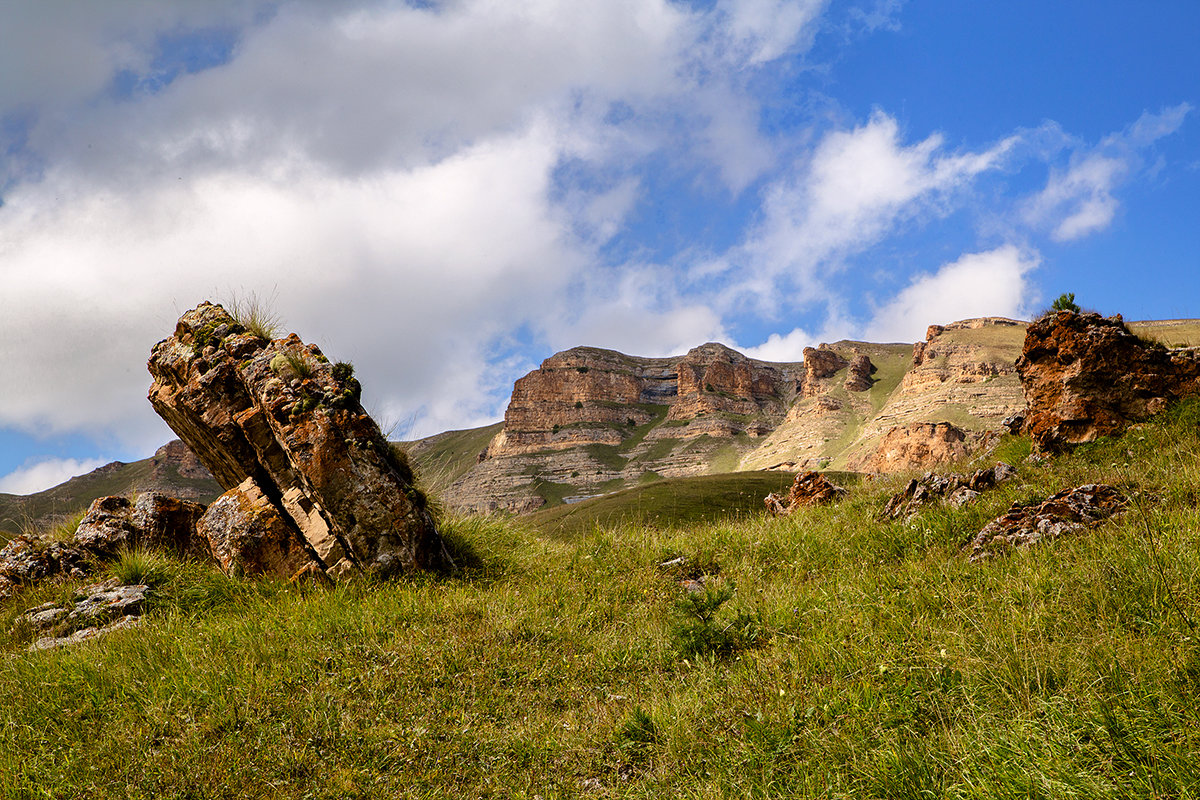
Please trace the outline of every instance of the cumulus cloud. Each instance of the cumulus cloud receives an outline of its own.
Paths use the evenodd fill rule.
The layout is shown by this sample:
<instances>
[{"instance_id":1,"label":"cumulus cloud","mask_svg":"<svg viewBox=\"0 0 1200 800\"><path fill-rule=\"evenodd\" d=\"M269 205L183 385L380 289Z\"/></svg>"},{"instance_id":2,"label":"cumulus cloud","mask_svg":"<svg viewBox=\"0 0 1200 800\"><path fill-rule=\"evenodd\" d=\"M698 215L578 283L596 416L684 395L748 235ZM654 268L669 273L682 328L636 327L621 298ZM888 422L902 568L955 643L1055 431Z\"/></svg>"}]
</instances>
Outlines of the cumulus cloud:
<instances>
[{"instance_id":1,"label":"cumulus cloud","mask_svg":"<svg viewBox=\"0 0 1200 800\"><path fill-rule=\"evenodd\" d=\"M899 223L924 213L939 214L945 198L969 186L974 177L998 166L1016 140L1008 138L980 152L947 153L941 136L935 134L913 144L903 144L897 119L877 110L866 123L850 130L835 130L825 135L807 162L799 166L794 174L772 184L765 191L762 220L742 248L725 262L731 268L739 268L739 295L753 295L761 307L778 308L780 284L808 300L829 298L824 278L840 266L843 259L875 244Z\"/></svg>"},{"instance_id":2,"label":"cumulus cloud","mask_svg":"<svg viewBox=\"0 0 1200 800\"><path fill-rule=\"evenodd\" d=\"M0 493L19 495L33 494L53 487L73 477L85 474L106 463L99 459L45 459L26 463L20 468L0 478Z\"/></svg>"},{"instance_id":3,"label":"cumulus cloud","mask_svg":"<svg viewBox=\"0 0 1200 800\"><path fill-rule=\"evenodd\" d=\"M414 435L492 420L523 360L503 354L515 330L537 341L596 341L646 352L669 352L724 333L718 313L630 267L612 267L616 280L596 274L600 248L620 230L639 197L638 160L682 147L736 193L768 167L773 156L757 135L757 102L739 89L761 63L808 44L822 3L730 2L702 11L665 0L511 3L472 0L438 5L221 2L162 4L141 0L115 0L110 4L40 3L7 15L0 37L0 68L23 79L3 82L0 118L23 110L18 154L38 170L0 178L0 256L6 287L0 298L0 361L6 365L6 391L0 398L0 426L42 433L83 430L117 435L124 444L147 448L169 435L144 404L147 353L184 309L240 290L272 295L289 328L356 363L370 403L395 419L416 417ZM163 36L215 36L229 51L197 67L163 71Z\"/></svg>"},{"instance_id":4,"label":"cumulus cloud","mask_svg":"<svg viewBox=\"0 0 1200 800\"><path fill-rule=\"evenodd\" d=\"M1040 263L1040 255L1011 245L1006 245L989 251L962 255L957 261L940 266L935 273L919 275L893 299L878 309L862 335L869 341L917 341L922 339L928 325L984 316L1019 318L1028 313L1029 291L1028 276Z\"/></svg>"},{"instance_id":5,"label":"cumulus cloud","mask_svg":"<svg viewBox=\"0 0 1200 800\"><path fill-rule=\"evenodd\" d=\"M1142 152L1160 139L1178 131L1191 109L1189 104L1183 103L1156 114L1147 112L1125 130L1105 137L1096 148L1078 148L1072 153L1068 167L1052 169L1045 187L1025 203L1023 215L1026 222L1036 227L1048 228L1053 239L1060 242L1074 240L1109 228L1119 207L1116 191L1146 166Z\"/></svg>"}]
</instances>

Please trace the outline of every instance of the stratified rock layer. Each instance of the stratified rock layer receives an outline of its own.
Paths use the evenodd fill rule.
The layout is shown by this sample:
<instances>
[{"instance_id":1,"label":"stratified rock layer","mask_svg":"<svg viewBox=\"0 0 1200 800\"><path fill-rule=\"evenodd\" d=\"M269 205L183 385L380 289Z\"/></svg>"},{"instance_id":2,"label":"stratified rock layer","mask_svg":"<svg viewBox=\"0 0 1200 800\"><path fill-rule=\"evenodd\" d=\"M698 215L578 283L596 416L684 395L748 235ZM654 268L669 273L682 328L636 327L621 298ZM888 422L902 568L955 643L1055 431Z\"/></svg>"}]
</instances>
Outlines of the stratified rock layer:
<instances>
[{"instance_id":1,"label":"stratified rock layer","mask_svg":"<svg viewBox=\"0 0 1200 800\"><path fill-rule=\"evenodd\" d=\"M362 569L380 574L446 567L451 562L407 465L397 456L358 401L360 388L345 365L330 365L317 346L304 344L295 334L270 342L249 333L219 305L204 303L180 317L174 336L155 345L148 367L154 378L148 397L154 408L227 491L251 478L293 529L308 553L334 575Z\"/></svg>"},{"instance_id":2,"label":"stratified rock layer","mask_svg":"<svg viewBox=\"0 0 1200 800\"><path fill-rule=\"evenodd\" d=\"M619 445L633 434L633 429L662 416L670 423L680 423L675 432L679 439L703 435L731 437L745 432L755 437L770 430L785 414L789 403L796 395L803 368L801 364L775 364L754 360L722 345L710 342L675 358L640 358L598 348L578 347L545 359L540 368L517 380L505 416L504 428L486 449L488 458L565 449L591 444Z\"/></svg>"},{"instance_id":3,"label":"stratified rock layer","mask_svg":"<svg viewBox=\"0 0 1200 800\"><path fill-rule=\"evenodd\" d=\"M1119 316L1109 318L1063 311L1034 322L1028 328L1021 356L1015 363L1023 385L1028 408L1023 426L1039 450L1054 451L1121 431L1132 422L1144 420L1164 409L1171 401L1200 392L1200 358L1194 350L1171 350L1148 343L1131 332Z\"/></svg>"}]
</instances>

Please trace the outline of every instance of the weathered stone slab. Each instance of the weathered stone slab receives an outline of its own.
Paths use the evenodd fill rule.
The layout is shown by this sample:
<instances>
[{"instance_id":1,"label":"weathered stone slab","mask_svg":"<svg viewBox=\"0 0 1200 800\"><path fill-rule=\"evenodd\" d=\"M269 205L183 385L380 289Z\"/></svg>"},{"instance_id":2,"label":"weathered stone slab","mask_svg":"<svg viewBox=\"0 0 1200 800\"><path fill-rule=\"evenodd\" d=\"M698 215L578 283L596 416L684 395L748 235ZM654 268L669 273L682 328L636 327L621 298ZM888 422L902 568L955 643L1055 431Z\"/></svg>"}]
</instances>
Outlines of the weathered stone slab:
<instances>
[{"instance_id":1,"label":"weathered stone slab","mask_svg":"<svg viewBox=\"0 0 1200 800\"><path fill-rule=\"evenodd\" d=\"M204 303L180 317L174 336L155 345L148 367L154 378L149 397L153 407L228 492L251 478L264 499L285 521L295 544L333 576L363 571L381 574L445 568L452 564L408 466L396 454L358 400L361 390L348 365L331 365L317 346L304 344L295 334L269 342L245 330L219 305ZM293 562L294 549L290 545L269 561L276 567ZM245 503L244 498L225 501L231 507ZM283 545L277 531L269 539Z\"/></svg>"}]
</instances>

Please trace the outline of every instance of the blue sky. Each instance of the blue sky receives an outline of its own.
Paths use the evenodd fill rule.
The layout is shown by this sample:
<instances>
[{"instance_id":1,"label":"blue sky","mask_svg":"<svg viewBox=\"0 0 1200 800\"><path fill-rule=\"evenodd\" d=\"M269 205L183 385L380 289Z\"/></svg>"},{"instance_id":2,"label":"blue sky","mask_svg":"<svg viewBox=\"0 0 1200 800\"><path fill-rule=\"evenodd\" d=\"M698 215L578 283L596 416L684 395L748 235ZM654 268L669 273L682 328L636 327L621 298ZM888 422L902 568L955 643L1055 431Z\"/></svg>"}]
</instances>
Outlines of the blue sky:
<instances>
[{"instance_id":1,"label":"blue sky","mask_svg":"<svg viewBox=\"0 0 1200 800\"><path fill-rule=\"evenodd\" d=\"M404 2L48 0L0 6L0 491L31 493L108 461L144 458L172 436L146 403L148 353L181 313L204 299L269 298L287 328L357 366L369 409L397 432L416 436L498 420L514 380L555 351L584 343L642 355L672 355L713 339L772 360L799 360L804 346L844 338L913 342L932 323L985 314L1028 316L1068 290L1085 306L1131 318L1198 317L1200 232L1199 3L835 0Z\"/></svg>"}]
</instances>

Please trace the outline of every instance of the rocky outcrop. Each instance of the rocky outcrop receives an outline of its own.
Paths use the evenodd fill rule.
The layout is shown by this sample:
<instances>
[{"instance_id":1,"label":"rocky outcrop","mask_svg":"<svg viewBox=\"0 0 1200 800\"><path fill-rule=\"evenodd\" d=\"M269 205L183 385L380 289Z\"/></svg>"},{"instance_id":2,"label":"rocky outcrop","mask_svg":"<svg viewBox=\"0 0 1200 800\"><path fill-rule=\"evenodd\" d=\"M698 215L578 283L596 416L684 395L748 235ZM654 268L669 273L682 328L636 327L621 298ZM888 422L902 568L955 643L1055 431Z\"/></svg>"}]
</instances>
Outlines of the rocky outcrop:
<instances>
[{"instance_id":1,"label":"rocky outcrop","mask_svg":"<svg viewBox=\"0 0 1200 800\"><path fill-rule=\"evenodd\" d=\"M971 451L968 433L950 422L916 422L903 426L893 427L885 435L874 453L860 464L862 471L878 473L887 473L927 469L933 466L953 462L967 457Z\"/></svg>"},{"instance_id":2,"label":"rocky outcrop","mask_svg":"<svg viewBox=\"0 0 1200 800\"><path fill-rule=\"evenodd\" d=\"M786 413L787 405L795 395L802 367L795 364L772 364L751 359L722 345L710 342L674 358L640 358L598 348L578 347L547 358L538 369L517 380L505 416L504 427L488 446L485 457L492 458L572 448L590 444L619 445L636 433L636 428L656 420L677 423L676 437L761 435Z\"/></svg>"},{"instance_id":3,"label":"rocky outcrop","mask_svg":"<svg viewBox=\"0 0 1200 800\"><path fill-rule=\"evenodd\" d=\"M1008 512L987 524L972 540L967 547L970 561L975 562L990 559L1013 547L1024 547L1076 533L1099 525L1102 521L1123 510L1127 501L1120 491L1110 485L1090 484L1060 492L1040 503L1026 504L1015 503Z\"/></svg>"},{"instance_id":4,"label":"rocky outcrop","mask_svg":"<svg viewBox=\"0 0 1200 800\"><path fill-rule=\"evenodd\" d=\"M155 492L146 492L133 501L125 497L113 496L99 498L92 503L75 532L73 542L98 558L112 558L122 550L143 547L161 550L183 557L211 559L207 543L195 536L196 522L204 510L204 506Z\"/></svg>"},{"instance_id":5,"label":"rocky outcrop","mask_svg":"<svg viewBox=\"0 0 1200 800\"><path fill-rule=\"evenodd\" d=\"M863 354L857 356L849 365L845 385L846 390L853 392L861 392L870 390L874 383L872 376L876 369L868 355Z\"/></svg>"},{"instance_id":6,"label":"rocky outcrop","mask_svg":"<svg viewBox=\"0 0 1200 800\"><path fill-rule=\"evenodd\" d=\"M1040 451L1055 451L1120 431L1133 422L1144 420L1164 409L1171 401L1200 392L1200 356L1193 350L1171 350L1144 340L1133 334L1120 318L1061 311L1030 324L1017 366L1028 406L1022 427Z\"/></svg>"},{"instance_id":7,"label":"rocky outcrop","mask_svg":"<svg viewBox=\"0 0 1200 800\"><path fill-rule=\"evenodd\" d=\"M922 508L936 502L943 502L955 508L961 507L972 501L981 493L1017 476L1017 470L1007 463L1000 462L992 467L979 469L967 476L957 474L941 475L930 472L919 478L912 478L904 489L890 498L883 511L883 518L897 519L910 517Z\"/></svg>"},{"instance_id":8,"label":"rocky outcrop","mask_svg":"<svg viewBox=\"0 0 1200 800\"><path fill-rule=\"evenodd\" d=\"M9 596L16 587L56 577L82 578L90 574L95 564L115 558L123 551L141 547L165 551L179 557L211 560L207 542L195 536L196 521L204 509L197 504L156 493L145 493L134 502L124 497L111 496L95 499L68 542L30 535L17 536L0 551L0 597Z\"/></svg>"},{"instance_id":9,"label":"rocky outcrop","mask_svg":"<svg viewBox=\"0 0 1200 800\"><path fill-rule=\"evenodd\" d=\"M824 475L814 471L810 471L798 475L786 496L775 493L768 494L763 500L768 511L777 516L787 516L799 508L820 504L834 502L846 496L847 490L830 482Z\"/></svg>"},{"instance_id":10,"label":"rocky outcrop","mask_svg":"<svg viewBox=\"0 0 1200 800\"><path fill-rule=\"evenodd\" d=\"M77 644L118 630L136 626L142 615L150 586L143 584L123 585L115 578L102 583L83 587L74 592L72 601L65 603L52 601L26 611L14 621L13 633L19 636L27 630L37 637L28 649L32 651L48 649Z\"/></svg>"},{"instance_id":11,"label":"rocky outcrop","mask_svg":"<svg viewBox=\"0 0 1200 800\"><path fill-rule=\"evenodd\" d=\"M359 402L360 388L348 364L330 364L317 346L304 344L295 334L269 342L242 328L220 305L204 303L181 316L173 336L154 346L148 367L154 379L149 395L151 404L227 492L251 477L291 530L301 548L333 576L361 570L381 574L448 567L451 562L409 467L393 450Z\"/></svg>"},{"instance_id":12,"label":"rocky outcrop","mask_svg":"<svg viewBox=\"0 0 1200 800\"><path fill-rule=\"evenodd\" d=\"M805 347L803 353L805 371L803 385L803 393L805 397L814 397L822 394L821 380L832 377L838 372L848 366L850 362L828 345L822 344L819 348Z\"/></svg>"}]
</instances>

